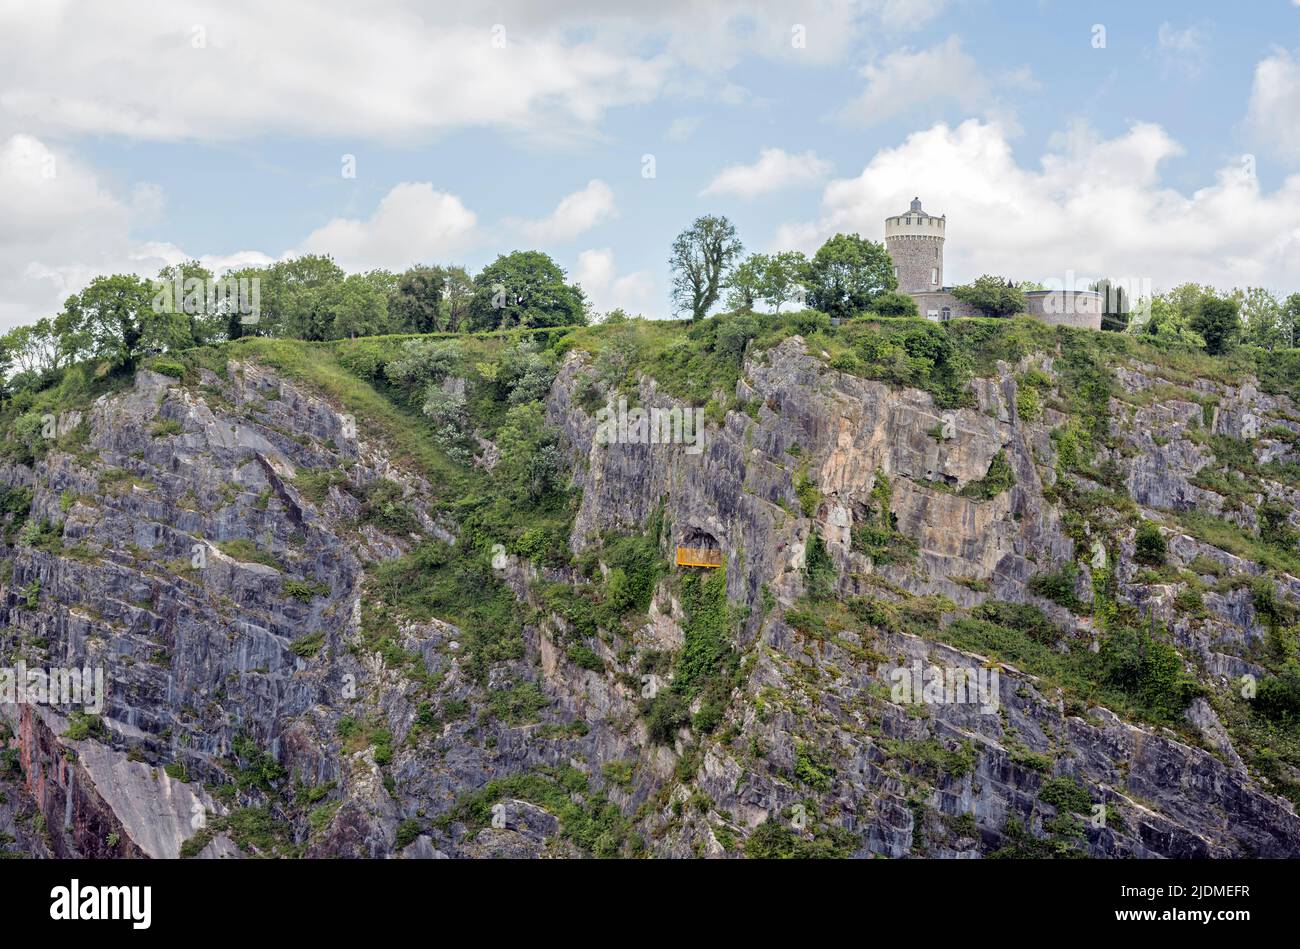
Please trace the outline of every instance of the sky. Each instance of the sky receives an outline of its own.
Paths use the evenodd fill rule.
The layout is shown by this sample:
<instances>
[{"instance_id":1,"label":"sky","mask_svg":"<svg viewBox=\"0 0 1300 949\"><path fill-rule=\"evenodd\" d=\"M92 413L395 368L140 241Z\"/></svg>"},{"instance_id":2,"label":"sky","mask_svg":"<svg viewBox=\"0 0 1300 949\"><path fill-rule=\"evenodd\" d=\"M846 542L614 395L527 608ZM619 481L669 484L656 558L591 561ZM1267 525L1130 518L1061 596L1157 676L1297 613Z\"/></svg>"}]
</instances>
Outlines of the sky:
<instances>
[{"instance_id":1,"label":"sky","mask_svg":"<svg viewBox=\"0 0 1300 949\"><path fill-rule=\"evenodd\" d=\"M57 313L67 296L101 273L155 275L161 266L197 257L214 270L309 252L331 254L348 271L450 262L476 270L504 252L536 248L550 253L602 312L616 307L653 317L670 317L668 253L674 236L702 213L729 216L748 251L813 250L837 231L883 240L883 221L920 195L927 211L948 216L945 283L957 284L989 272L1019 280L1074 282L1105 276L1167 288L1187 281L1300 292L1300 0L1143 2L1100 0L552 0L309 2L0 0L0 330Z\"/></svg>"}]
</instances>

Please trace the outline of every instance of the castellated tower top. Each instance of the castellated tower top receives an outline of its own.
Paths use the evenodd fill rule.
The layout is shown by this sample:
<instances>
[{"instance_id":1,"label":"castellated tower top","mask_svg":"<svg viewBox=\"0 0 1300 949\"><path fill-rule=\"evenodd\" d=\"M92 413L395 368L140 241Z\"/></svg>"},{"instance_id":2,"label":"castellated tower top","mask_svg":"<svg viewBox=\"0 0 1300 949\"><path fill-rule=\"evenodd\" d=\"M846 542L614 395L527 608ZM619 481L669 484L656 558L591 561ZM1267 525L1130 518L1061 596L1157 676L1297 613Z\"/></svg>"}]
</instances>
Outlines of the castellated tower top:
<instances>
[{"instance_id":1,"label":"castellated tower top","mask_svg":"<svg viewBox=\"0 0 1300 949\"><path fill-rule=\"evenodd\" d=\"M920 198L915 196L906 212L885 219L885 245L893 261L899 289L905 292L918 292L936 290L943 286L943 250L946 228L946 216L936 216L924 210Z\"/></svg>"},{"instance_id":2,"label":"castellated tower top","mask_svg":"<svg viewBox=\"0 0 1300 949\"><path fill-rule=\"evenodd\" d=\"M908 211L886 218L885 239L897 236L928 237L943 239L945 234L946 216L936 216L924 210L919 197L912 200Z\"/></svg>"}]
</instances>

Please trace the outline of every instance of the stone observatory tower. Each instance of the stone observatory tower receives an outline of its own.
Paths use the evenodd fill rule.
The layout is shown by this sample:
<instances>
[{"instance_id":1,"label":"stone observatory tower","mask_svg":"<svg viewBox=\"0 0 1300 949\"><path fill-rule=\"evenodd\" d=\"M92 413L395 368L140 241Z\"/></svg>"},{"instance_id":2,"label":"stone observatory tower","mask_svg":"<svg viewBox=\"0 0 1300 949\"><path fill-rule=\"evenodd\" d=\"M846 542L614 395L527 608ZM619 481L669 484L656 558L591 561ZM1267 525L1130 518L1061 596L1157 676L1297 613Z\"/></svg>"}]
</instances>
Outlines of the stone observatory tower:
<instances>
[{"instance_id":1,"label":"stone observatory tower","mask_svg":"<svg viewBox=\"0 0 1300 949\"><path fill-rule=\"evenodd\" d=\"M919 198L913 198L908 212L887 218L885 224L885 245L893 263L899 291L910 293L936 291L943 287L943 252L945 237L946 216L935 216L924 211Z\"/></svg>"}]
</instances>

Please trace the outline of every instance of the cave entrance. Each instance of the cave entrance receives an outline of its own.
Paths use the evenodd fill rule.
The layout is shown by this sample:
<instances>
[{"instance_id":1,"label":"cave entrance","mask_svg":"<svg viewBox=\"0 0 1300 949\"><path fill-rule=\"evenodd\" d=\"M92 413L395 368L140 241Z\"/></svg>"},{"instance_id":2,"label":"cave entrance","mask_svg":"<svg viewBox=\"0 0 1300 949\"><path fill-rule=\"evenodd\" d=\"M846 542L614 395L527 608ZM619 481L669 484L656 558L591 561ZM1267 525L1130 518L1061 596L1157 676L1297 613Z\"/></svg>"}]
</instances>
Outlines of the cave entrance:
<instances>
[{"instance_id":1,"label":"cave entrance","mask_svg":"<svg viewBox=\"0 0 1300 949\"><path fill-rule=\"evenodd\" d=\"M722 567L722 551L719 543L713 535L705 531L694 529L685 534L676 549L676 563L680 566L711 568Z\"/></svg>"}]
</instances>

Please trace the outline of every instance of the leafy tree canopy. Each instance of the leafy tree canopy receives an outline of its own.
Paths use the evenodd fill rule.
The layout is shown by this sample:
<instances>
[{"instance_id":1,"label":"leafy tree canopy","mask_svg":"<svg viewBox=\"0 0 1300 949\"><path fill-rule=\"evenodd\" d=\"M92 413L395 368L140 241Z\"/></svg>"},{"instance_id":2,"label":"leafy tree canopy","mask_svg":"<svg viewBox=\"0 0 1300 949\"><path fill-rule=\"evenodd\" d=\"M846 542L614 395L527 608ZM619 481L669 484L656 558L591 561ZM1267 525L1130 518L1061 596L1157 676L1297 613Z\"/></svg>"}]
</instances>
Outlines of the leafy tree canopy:
<instances>
[{"instance_id":1,"label":"leafy tree canopy","mask_svg":"<svg viewBox=\"0 0 1300 949\"><path fill-rule=\"evenodd\" d=\"M846 318L870 309L879 295L897 288L892 262L883 244L865 239L856 234L836 234L821 246L807 266L805 276L810 306L833 317Z\"/></svg>"}]
</instances>

